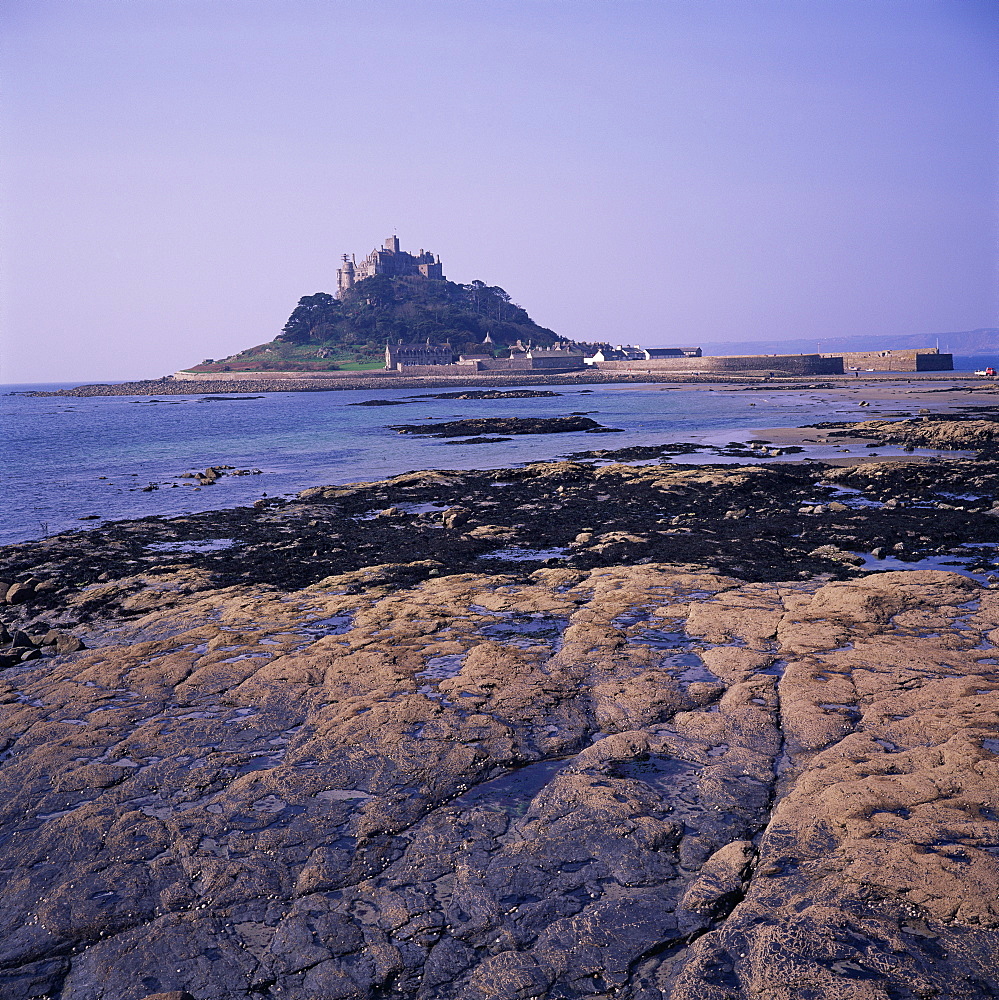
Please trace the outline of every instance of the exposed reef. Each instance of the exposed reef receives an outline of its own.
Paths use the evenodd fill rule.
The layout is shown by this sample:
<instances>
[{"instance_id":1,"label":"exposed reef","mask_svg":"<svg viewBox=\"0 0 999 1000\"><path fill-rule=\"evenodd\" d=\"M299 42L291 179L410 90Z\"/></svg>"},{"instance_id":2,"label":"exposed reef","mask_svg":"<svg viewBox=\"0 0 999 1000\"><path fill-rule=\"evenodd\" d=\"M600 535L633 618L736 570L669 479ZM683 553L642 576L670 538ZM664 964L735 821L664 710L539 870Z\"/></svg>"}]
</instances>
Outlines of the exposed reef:
<instances>
[{"instance_id":1,"label":"exposed reef","mask_svg":"<svg viewBox=\"0 0 999 1000\"><path fill-rule=\"evenodd\" d=\"M831 429L830 436L867 437L886 444L900 444L909 448L917 447L959 450L975 450L983 456L994 457L999 449L999 418L992 407L981 407L986 413L970 413L962 417L926 415L903 420L874 420L857 423L823 423L812 426Z\"/></svg>"},{"instance_id":2,"label":"exposed reef","mask_svg":"<svg viewBox=\"0 0 999 1000\"><path fill-rule=\"evenodd\" d=\"M0 549L0 720L0 864L6 876L0 924L0 995L6 1000L141 1000L158 995L213 1000L241 998L467 1000L561 997L690 1000L981 1000L994 996L999 943L999 590L989 586L999 541L999 472L990 461L679 468L554 462L489 472L418 472L381 482L319 488L245 509L121 522ZM960 569L867 573L867 565L927 565Z\"/></svg>"},{"instance_id":3,"label":"exposed reef","mask_svg":"<svg viewBox=\"0 0 999 1000\"><path fill-rule=\"evenodd\" d=\"M515 435L565 433L582 431L589 432L606 432L614 430L604 427L590 417L573 415L558 417L515 417L471 418L449 421L419 424L394 425L390 428L399 433L446 438L485 434L511 434Z\"/></svg>"}]
</instances>

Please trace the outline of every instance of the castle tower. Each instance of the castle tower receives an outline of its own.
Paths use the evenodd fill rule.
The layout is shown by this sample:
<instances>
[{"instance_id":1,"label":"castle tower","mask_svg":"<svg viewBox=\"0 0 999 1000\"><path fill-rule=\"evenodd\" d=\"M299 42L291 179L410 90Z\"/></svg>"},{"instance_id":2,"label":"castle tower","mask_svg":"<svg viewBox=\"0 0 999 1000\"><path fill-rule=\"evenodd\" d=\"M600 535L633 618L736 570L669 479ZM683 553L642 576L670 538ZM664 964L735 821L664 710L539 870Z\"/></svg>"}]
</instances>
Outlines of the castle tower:
<instances>
[{"instance_id":1,"label":"castle tower","mask_svg":"<svg viewBox=\"0 0 999 1000\"><path fill-rule=\"evenodd\" d=\"M337 281L338 297L342 297L343 293L355 284L355 262L344 253L342 266L337 270Z\"/></svg>"},{"instance_id":2,"label":"castle tower","mask_svg":"<svg viewBox=\"0 0 999 1000\"><path fill-rule=\"evenodd\" d=\"M400 253L400 242L398 236L391 236L385 240L384 246L386 250L388 250L393 253Z\"/></svg>"}]
</instances>

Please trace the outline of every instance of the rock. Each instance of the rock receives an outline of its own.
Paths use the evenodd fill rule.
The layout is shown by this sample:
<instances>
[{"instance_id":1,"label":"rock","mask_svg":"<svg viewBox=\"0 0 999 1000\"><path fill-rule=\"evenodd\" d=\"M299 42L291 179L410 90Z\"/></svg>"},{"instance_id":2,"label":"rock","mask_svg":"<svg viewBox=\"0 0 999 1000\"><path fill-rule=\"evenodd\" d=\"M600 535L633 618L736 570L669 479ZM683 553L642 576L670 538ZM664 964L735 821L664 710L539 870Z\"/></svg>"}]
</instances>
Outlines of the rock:
<instances>
[{"instance_id":1,"label":"rock","mask_svg":"<svg viewBox=\"0 0 999 1000\"><path fill-rule=\"evenodd\" d=\"M6 591L5 599L8 604L19 604L26 603L32 600L34 596L34 587L27 583L13 583Z\"/></svg>"},{"instance_id":2,"label":"rock","mask_svg":"<svg viewBox=\"0 0 999 1000\"><path fill-rule=\"evenodd\" d=\"M743 583L711 572L661 564L548 569L529 575L451 571L440 563L372 565L295 589L234 584L219 589L177 573L114 581L78 594L90 601L139 599L143 617L91 617L94 650L16 667L16 695L0 703L8 753L0 770L0 822L19 833L0 842L0 864L9 874L0 919L0 995L30 995L19 983L45 980L35 995L137 1000L173 989L222 1000L268 991L292 999L428 994L443 1000L524 995L712 998L720 976L730 997L790 997L805 985L818 1000L836 1000L875 968L885 995L901 995L918 979L923 995L947 996L948 982L988 982L999 885L991 853L999 823L987 809L998 757L988 746L999 712L999 688L979 646L999 625L999 595L947 573L887 573L848 582Z\"/></svg>"},{"instance_id":3,"label":"rock","mask_svg":"<svg viewBox=\"0 0 999 1000\"><path fill-rule=\"evenodd\" d=\"M864 559L860 556L831 544L827 544L818 547L810 551L809 555L814 558L830 559L851 565L863 565Z\"/></svg>"},{"instance_id":4,"label":"rock","mask_svg":"<svg viewBox=\"0 0 999 1000\"><path fill-rule=\"evenodd\" d=\"M716 912L722 909L730 909L732 905L743 893L745 879L755 853L751 842L744 840L731 842L714 853L703 865L697 878L688 888L681 901L681 906L700 914Z\"/></svg>"},{"instance_id":5,"label":"rock","mask_svg":"<svg viewBox=\"0 0 999 1000\"><path fill-rule=\"evenodd\" d=\"M39 658L42 656L40 649L36 648L30 648L24 650L20 655L20 661L24 662Z\"/></svg>"},{"instance_id":6,"label":"rock","mask_svg":"<svg viewBox=\"0 0 999 1000\"><path fill-rule=\"evenodd\" d=\"M84 642L76 636L64 633L58 633L56 640L56 651L59 655L78 651L86 648Z\"/></svg>"},{"instance_id":7,"label":"rock","mask_svg":"<svg viewBox=\"0 0 999 1000\"><path fill-rule=\"evenodd\" d=\"M389 428L399 433L440 437L459 437L483 434L528 434L561 433L600 429L601 425L591 418L583 416L566 416L562 417L523 417L474 418L461 420L410 425L394 425Z\"/></svg>"},{"instance_id":8,"label":"rock","mask_svg":"<svg viewBox=\"0 0 999 1000\"><path fill-rule=\"evenodd\" d=\"M443 520L444 525L448 528L457 528L468 523L471 513L468 509L460 507L453 507L444 513Z\"/></svg>"}]
</instances>

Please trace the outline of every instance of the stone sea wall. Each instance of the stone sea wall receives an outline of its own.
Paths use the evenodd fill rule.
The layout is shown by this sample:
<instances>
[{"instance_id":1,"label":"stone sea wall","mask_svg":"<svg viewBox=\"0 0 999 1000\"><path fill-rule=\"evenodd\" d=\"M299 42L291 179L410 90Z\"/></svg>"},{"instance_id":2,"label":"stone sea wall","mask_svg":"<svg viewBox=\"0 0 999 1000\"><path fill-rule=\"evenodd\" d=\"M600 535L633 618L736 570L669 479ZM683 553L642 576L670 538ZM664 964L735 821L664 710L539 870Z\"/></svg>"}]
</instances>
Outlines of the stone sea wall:
<instances>
[{"instance_id":1,"label":"stone sea wall","mask_svg":"<svg viewBox=\"0 0 999 1000\"><path fill-rule=\"evenodd\" d=\"M863 370L890 371L953 371L953 355L928 350L903 350L856 352L846 352L842 356L844 366Z\"/></svg>"},{"instance_id":2,"label":"stone sea wall","mask_svg":"<svg viewBox=\"0 0 999 1000\"><path fill-rule=\"evenodd\" d=\"M843 360L839 357L827 357L816 355L767 355L703 357L691 358L669 358L635 361L608 361L596 363L598 370L612 372L639 371L651 373L658 372L728 373L744 372L795 375L835 375L843 373Z\"/></svg>"}]
</instances>

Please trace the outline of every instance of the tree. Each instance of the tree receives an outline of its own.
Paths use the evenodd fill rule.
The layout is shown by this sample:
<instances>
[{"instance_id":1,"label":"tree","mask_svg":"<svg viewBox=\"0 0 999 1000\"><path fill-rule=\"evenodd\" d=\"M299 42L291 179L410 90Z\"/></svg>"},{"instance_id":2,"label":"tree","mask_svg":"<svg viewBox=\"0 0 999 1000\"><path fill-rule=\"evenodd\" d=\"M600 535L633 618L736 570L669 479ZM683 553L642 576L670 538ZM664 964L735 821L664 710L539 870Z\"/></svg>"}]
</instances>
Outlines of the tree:
<instances>
[{"instance_id":1,"label":"tree","mask_svg":"<svg viewBox=\"0 0 999 1000\"><path fill-rule=\"evenodd\" d=\"M322 291L309 296L302 296L278 338L292 343L305 343L311 340L320 340L325 339L322 335L332 330L341 304L331 295Z\"/></svg>"}]
</instances>

